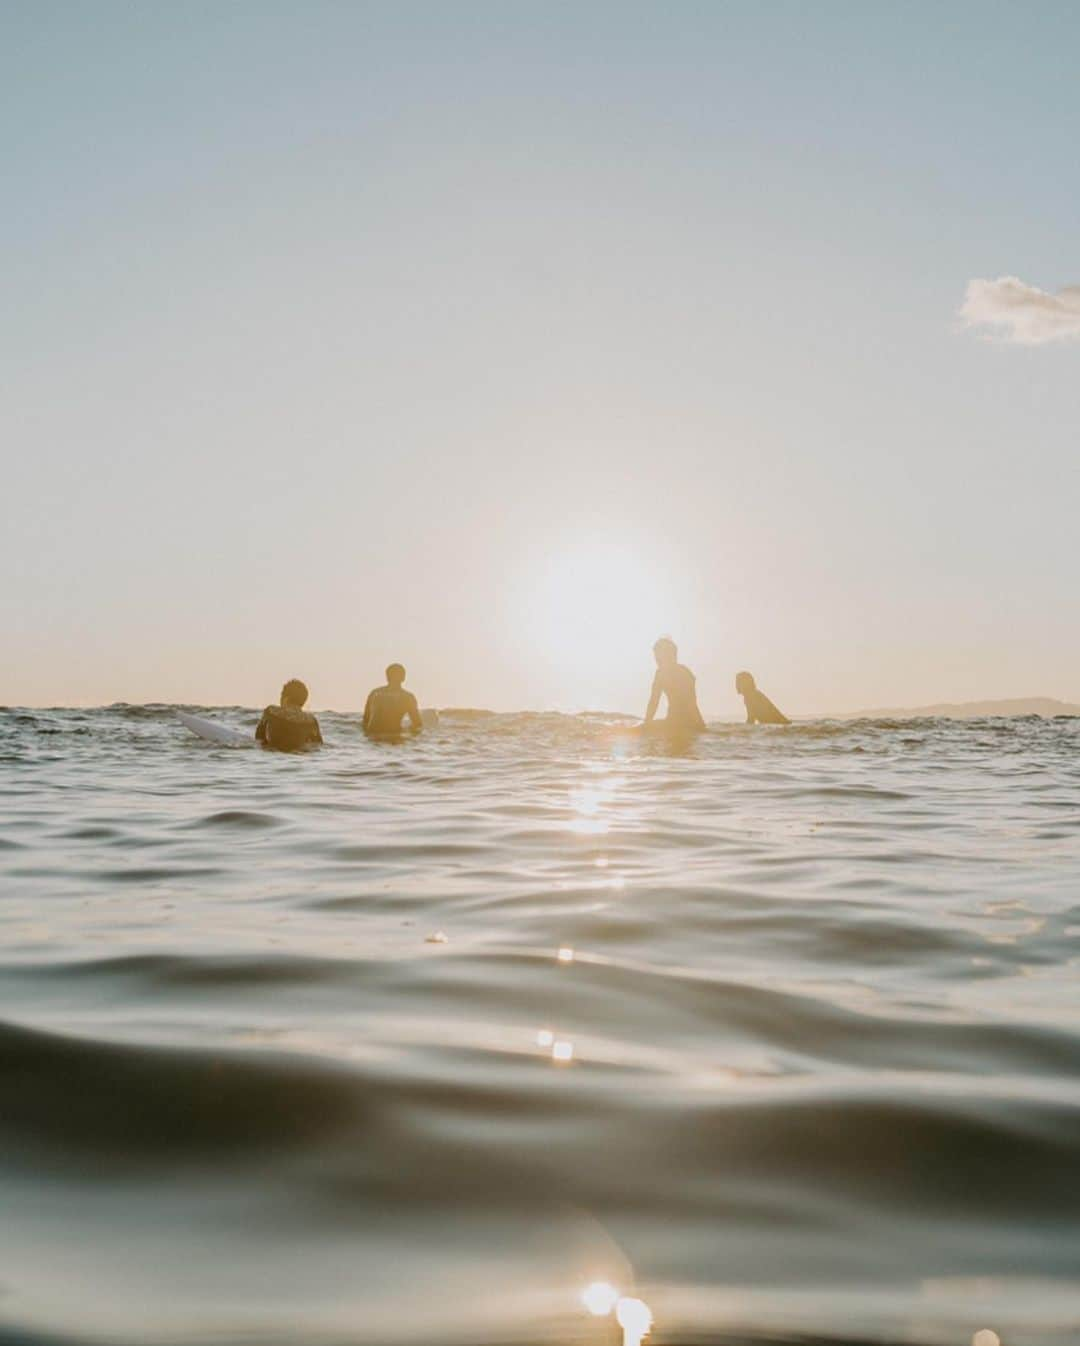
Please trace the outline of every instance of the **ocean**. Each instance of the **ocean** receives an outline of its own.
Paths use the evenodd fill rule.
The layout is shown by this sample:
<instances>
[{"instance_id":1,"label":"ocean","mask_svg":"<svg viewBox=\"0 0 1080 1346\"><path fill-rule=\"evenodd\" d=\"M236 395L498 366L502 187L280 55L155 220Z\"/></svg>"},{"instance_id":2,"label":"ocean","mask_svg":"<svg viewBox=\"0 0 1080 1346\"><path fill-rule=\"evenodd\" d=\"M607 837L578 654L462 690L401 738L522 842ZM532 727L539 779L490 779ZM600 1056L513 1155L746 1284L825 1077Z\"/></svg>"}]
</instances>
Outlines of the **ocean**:
<instances>
[{"instance_id":1,"label":"ocean","mask_svg":"<svg viewBox=\"0 0 1080 1346\"><path fill-rule=\"evenodd\" d=\"M190 735L169 706L0 711L0 1343L225 1343L618 1345L619 1324L586 1311L582 1291L597 1280L649 1305L654 1343L879 1342L1076 1346L1080 1326L1080 719L811 722L775 730L723 725L687 744L617 738L605 716L446 714L439 729L402 744L366 742L353 715L321 715L326 747L300 756L216 747ZM199 712L250 729L257 713L234 707Z\"/></svg>"}]
</instances>

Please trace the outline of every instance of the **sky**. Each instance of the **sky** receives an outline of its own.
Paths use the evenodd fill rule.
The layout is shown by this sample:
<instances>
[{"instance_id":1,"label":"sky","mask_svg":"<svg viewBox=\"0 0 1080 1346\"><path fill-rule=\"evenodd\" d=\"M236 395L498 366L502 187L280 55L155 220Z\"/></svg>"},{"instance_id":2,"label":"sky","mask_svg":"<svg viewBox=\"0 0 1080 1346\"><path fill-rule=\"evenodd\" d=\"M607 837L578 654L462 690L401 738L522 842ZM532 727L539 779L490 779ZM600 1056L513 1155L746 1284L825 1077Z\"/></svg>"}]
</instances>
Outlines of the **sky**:
<instances>
[{"instance_id":1,"label":"sky","mask_svg":"<svg viewBox=\"0 0 1080 1346\"><path fill-rule=\"evenodd\" d=\"M0 567L0 704L88 705L125 701L262 705L300 675L315 707L357 708L389 660L402 660L424 705L643 711L657 635L674 636L709 715L738 714L733 675L745 667L789 714L1035 694L1080 700L1077 538L1080 510L1080 8L1071 3L660 2L127 3L0 0Z\"/></svg>"}]
</instances>

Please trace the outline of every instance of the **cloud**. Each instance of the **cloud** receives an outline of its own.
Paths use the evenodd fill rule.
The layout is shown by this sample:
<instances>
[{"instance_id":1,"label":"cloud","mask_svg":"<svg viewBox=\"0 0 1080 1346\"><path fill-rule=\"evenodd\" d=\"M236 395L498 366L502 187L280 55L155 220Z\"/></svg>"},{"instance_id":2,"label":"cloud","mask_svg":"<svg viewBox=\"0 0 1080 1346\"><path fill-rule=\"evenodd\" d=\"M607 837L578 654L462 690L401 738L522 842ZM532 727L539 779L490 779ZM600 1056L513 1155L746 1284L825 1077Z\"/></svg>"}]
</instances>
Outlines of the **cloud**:
<instances>
[{"instance_id":1,"label":"cloud","mask_svg":"<svg viewBox=\"0 0 1080 1346\"><path fill-rule=\"evenodd\" d=\"M969 282L960 315L966 326L998 329L1003 340L1012 344L1033 345L1080 338L1080 286L1068 286L1052 294L1025 283L1013 276L1005 276L994 280L974 279Z\"/></svg>"}]
</instances>

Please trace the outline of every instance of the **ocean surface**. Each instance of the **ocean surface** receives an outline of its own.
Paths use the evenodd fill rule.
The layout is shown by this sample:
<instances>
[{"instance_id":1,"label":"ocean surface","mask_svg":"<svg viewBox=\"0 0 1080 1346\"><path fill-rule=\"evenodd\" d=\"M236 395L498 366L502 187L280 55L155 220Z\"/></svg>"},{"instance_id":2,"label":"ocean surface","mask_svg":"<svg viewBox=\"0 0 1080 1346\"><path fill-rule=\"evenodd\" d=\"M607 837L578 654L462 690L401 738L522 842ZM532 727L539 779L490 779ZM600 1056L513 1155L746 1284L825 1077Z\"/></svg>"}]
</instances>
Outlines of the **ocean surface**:
<instances>
[{"instance_id":1,"label":"ocean surface","mask_svg":"<svg viewBox=\"0 0 1080 1346\"><path fill-rule=\"evenodd\" d=\"M439 730L400 744L367 743L352 716L322 715L326 747L300 756L214 746L187 733L169 706L0 712L0 1327L2 1343L376 1343L619 1346L617 1323L585 1313L581 1290L598 1279L650 1306L656 1343L854 1341L938 1343L1069 1344L1080 1342L1080 727L1078 719L812 723L777 730L722 726L688 744L615 738L603 717L446 715ZM202 712L250 729L256 712L227 708Z\"/></svg>"}]
</instances>

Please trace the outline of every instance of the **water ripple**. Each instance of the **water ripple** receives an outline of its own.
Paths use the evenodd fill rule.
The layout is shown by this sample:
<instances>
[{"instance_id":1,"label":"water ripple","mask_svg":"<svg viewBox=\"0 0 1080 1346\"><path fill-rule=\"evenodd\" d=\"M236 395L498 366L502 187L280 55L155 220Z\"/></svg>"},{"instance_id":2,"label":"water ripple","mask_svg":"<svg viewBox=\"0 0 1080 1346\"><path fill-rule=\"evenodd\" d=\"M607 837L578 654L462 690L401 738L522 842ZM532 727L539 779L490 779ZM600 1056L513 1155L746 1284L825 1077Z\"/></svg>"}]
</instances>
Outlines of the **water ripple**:
<instances>
[{"instance_id":1,"label":"water ripple","mask_svg":"<svg viewBox=\"0 0 1080 1346\"><path fill-rule=\"evenodd\" d=\"M649 1301L659 1342L962 1341L992 1325L1004 1341L1070 1346L1080 1339L1080 1006L1075 990L1080 959L1080 720L816 722L773 732L721 725L689 746L632 739L612 716L450 714L416 742L369 745L351 715L324 716L325 749L299 757L198 750L167 705L0 712L0 1176L1 1344L190 1342L605 1343L610 1326L582 1313L581 1287L605 1279ZM190 708L248 730L251 710Z\"/></svg>"}]
</instances>

